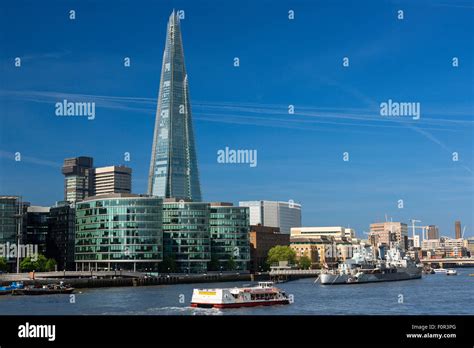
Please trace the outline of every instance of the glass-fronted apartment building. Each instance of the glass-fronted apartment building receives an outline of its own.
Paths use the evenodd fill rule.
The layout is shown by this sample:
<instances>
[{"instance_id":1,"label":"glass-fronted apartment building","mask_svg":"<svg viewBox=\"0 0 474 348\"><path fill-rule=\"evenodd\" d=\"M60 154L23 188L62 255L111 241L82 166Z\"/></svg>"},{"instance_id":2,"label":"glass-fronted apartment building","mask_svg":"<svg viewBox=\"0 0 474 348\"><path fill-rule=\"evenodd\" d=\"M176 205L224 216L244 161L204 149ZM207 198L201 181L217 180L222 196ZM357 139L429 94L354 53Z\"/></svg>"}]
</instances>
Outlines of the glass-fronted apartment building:
<instances>
[{"instance_id":1,"label":"glass-fronted apartment building","mask_svg":"<svg viewBox=\"0 0 474 348\"><path fill-rule=\"evenodd\" d=\"M27 208L26 221L26 229L25 244L34 245L38 247L38 252L43 255L46 255L47 241L48 232L49 232L48 226L48 222L50 211L50 207L34 206L30 206Z\"/></svg>"},{"instance_id":2,"label":"glass-fronted apartment building","mask_svg":"<svg viewBox=\"0 0 474 348\"><path fill-rule=\"evenodd\" d=\"M17 247L18 240L22 246L26 240L26 234L27 210L30 203L22 201L22 197L5 195L6 196L0 196L0 243L2 247L0 257L5 257L9 271L14 271L16 262L16 257L11 257L10 253L12 246ZM20 229L20 235L17 234Z\"/></svg>"},{"instance_id":3,"label":"glass-fronted apartment building","mask_svg":"<svg viewBox=\"0 0 474 348\"><path fill-rule=\"evenodd\" d=\"M4 244L8 243L17 244L18 222L16 217L19 213L19 197L15 196L0 196L0 243Z\"/></svg>"},{"instance_id":4,"label":"glass-fronted apartment building","mask_svg":"<svg viewBox=\"0 0 474 348\"><path fill-rule=\"evenodd\" d=\"M249 230L249 207L236 207L229 203L211 203L210 210L210 220L209 218L211 241L212 269L217 266L218 270L247 270L250 259Z\"/></svg>"},{"instance_id":5,"label":"glass-fronted apartment building","mask_svg":"<svg viewBox=\"0 0 474 348\"><path fill-rule=\"evenodd\" d=\"M122 193L89 197L76 204L75 260L77 268L81 270L122 269L141 271L157 271L159 262L163 259L162 202L161 198Z\"/></svg>"},{"instance_id":6,"label":"glass-fronted apartment building","mask_svg":"<svg viewBox=\"0 0 474 348\"><path fill-rule=\"evenodd\" d=\"M199 273L206 272L208 263L211 259L210 240L209 217L210 207L208 203L192 202L179 201L171 198L164 201L163 206L163 230L164 258L167 263L165 271L172 272Z\"/></svg>"},{"instance_id":7,"label":"glass-fronted apartment building","mask_svg":"<svg viewBox=\"0 0 474 348\"><path fill-rule=\"evenodd\" d=\"M48 235L47 239L46 256L49 258L54 258L57 263L57 269L71 271L75 270L75 261L74 257L75 241L75 207L74 203L63 202L58 202L50 208L48 223Z\"/></svg>"}]
</instances>

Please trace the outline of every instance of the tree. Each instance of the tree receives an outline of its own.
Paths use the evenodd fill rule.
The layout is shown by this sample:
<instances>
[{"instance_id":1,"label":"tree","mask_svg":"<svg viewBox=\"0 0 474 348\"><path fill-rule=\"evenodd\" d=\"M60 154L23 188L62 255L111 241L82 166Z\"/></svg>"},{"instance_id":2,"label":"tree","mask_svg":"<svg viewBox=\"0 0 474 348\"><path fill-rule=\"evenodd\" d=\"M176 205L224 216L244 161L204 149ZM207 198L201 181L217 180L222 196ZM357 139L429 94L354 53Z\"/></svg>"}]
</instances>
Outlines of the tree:
<instances>
[{"instance_id":1,"label":"tree","mask_svg":"<svg viewBox=\"0 0 474 348\"><path fill-rule=\"evenodd\" d=\"M57 263L56 262L54 259L50 258L51 259L48 259L45 266L45 270L47 271L51 271L55 270L55 267Z\"/></svg>"},{"instance_id":2,"label":"tree","mask_svg":"<svg viewBox=\"0 0 474 348\"><path fill-rule=\"evenodd\" d=\"M177 270L177 265L174 257L170 256L165 256L162 263L160 264L161 272L163 273L176 272Z\"/></svg>"},{"instance_id":3,"label":"tree","mask_svg":"<svg viewBox=\"0 0 474 348\"><path fill-rule=\"evenodd\" d=\"M218 257L214 254L211 257L211 259L208 266L209 271L215 271L219 270L219 261Z\"/></svg>"},{"instance_id":4,"label":"tree","mask_svg":"<svg viewBox=\"0 0 474 348\"><path fill-rule=\"evenodd\" d=\"M44 255L40 254L39 254L35 263L35 270L39 272L43 272L47 270L46 266L48 261L48 260Z\"/></svg>"},{"instance_id":5,"label":"tree","mask_svg":"<svg viewBox=\"0 0 474 348\"><path fill-rule=\"evenodd\" d=\"M235 270L237 265L232 255L228 260L226 266L227 270L231 271Z\"/></svg>"},{"instance_id":6,"label":"tree","mask_svg":"<svg viewBox=\"0 0 474 348\"><path fill-rule=\"evenodd\" d=\"M299 267L302 269L310 269L312 265L312 263L309 257L305 256L302 256L299 260Z\"/></svg>"},{"instance_id":7,"label":"tree","mask_svg":"<svg viewBox=\"0 0 474 348\"><path fill-rule=\"evenodd\" d=\"M0 271L5 272L7 271L8 267L6 260L4 257L0 257Z\"/></svg>"},{"instance_id":8,"label":"tree","mask_svg":"<svg viewBox=\"0 0 474 348\"><path fill-rule=\"evenodd\" d=\"M271 265L280 261L286 261L290 264L294 263L296 258L296 254L294 250L293 250L288 246L284 246L278 245L271 248L268 253L267 262L270 266Z\"/></svg>"},{"instance_id":9,"label":"tree","mask_svg":"<svg viewBox=\"0 0 474 348\"><path fill-rule=\"evenodd\" d=\"M29 272L34 270L35 269L35 265L31 258L32 257L25 257L20 263L20 270L23 271Z\"/></svg>"},{"instance_id":10,"label":"tree","mask_svg":"<svg viewBox=\"0 0 474 348\"><path fill-rule=\"evenodd\" d=\"M32 271L41 272L50 271L55 269L56 261L53 259L47 259L44 255L40 254L39 254L36 259L33 260L31 257L27 257L23 259L20 263L20 267L21 271L31 272Z\"/></svg>"}]
</instances>

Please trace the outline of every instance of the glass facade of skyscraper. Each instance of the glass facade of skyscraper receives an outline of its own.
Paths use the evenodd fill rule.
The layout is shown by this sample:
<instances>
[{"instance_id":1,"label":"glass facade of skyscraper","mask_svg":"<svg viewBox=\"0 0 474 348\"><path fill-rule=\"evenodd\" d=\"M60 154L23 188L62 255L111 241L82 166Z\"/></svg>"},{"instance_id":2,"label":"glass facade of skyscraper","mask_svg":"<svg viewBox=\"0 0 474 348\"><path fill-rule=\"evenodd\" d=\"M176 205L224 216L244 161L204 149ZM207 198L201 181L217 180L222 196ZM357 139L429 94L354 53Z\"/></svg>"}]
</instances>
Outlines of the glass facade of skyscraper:
<instances>
[{"instance_id":1,"label":"glass facade of skyscraper","mask_svg":"<svg viewBox=\"0 0 474 348\"><path fill-rule=\"evenodd\" d=\"M209 204L193 202L176 201L163 203L163 232L164 254L165 261L171 259L176 268L174 271L190 273L198 273L207 271L207 263L211 260L210 249L209 210Z\"/></svg>"},{"instance_id":2,"label":"glass facade of skyscraper","mask_svg":"<svg viewBox=\"0 0 474 348\"><path fill-rule=\"evenodd\" d=\"M178 15L173 10L168 23L166 41L163 59L157 111L156 115L148 184L148 194L164 198L177 198L195 201L201 201L201 194L192 121L189 93L188 78L185 67L180 25Z\"/></svg>"},{"instance_id":3,"label":"glass facade of skyscraper","mask_svg":"<svg viewBox=\"0 0 474 348\"><path fill-rule=\"evenodd\" d=\"M81 202L76 205L76 227L75 260L81 270L104 269L158 270L158 264L162 259L162 202L161 198L141 196L129 194L111 194L109 195L91 197Z\"/></svg>"},{"instance_id":4,"label":"glass facade of skyscraper","mask_svg":"<svg viewBox=\"0 0 474 348\"><path fill-rule=\"evenodd\" d=\"M218 270L247 270L250 259L249 232L249 207L236 207L229 205L220 205L218 206L211 204L210 215L211 252L213 261L218 261Z\"/></svg>"},{"instance_id":5,"label":"glass facade of skyscraper","mask_svg":"<svg viewBox=\"0 0 474 348\"><path fill-rule=\"evenodd\" d=\"M8 271L15 271L16 257L13 257L10 253L12 246L17 247L18 240L21 244L25 244L26 238L26 228L27 216L26 212L30 203L26 202L23 202L21 196L0 196L0 244L2 244L2 253L0 257L6 257Z\"/></svg>"},{"instance_id":6,"label":"glass facade of skyscraper","mask_svg":"<svg viewBox=\"0 0 474 348\"><path fill-rule=\"evenodd\" d=\"M4 244L8 243L17 244L18 223L18 219L16 217L19 213L19 197L15 196L0 196L0 243Z\"/></svg>"},{"instance_id":7,"label":"glass facade of skyscraper","mask_svg":"<svg viewBox=\"0 0 474 348\"><path fill-rule=\"evenodd\" d=\"M39 254L46 255L47 240L48 232L49 232L48 225L48 221L50 214L50 207L31 206L27 208L26 221L27 219L26 229L25 244L37 245Z\"/></svg>"},{"instance_id":8,"label":"glass facade of skyscraper","mask_svg":"<svg viewBox=\"0 0 474 348\"><path fill-rule=\"evenodd\" d=\"M75 246L75 204L62 201L64 202L57 202L56 205L51 207L48 221L47 252L46 256L49 258L53 258L57 261L57 270L66 270L71 271L75 270L75 262L74 258Z\"/></svg>"}]
</instances>

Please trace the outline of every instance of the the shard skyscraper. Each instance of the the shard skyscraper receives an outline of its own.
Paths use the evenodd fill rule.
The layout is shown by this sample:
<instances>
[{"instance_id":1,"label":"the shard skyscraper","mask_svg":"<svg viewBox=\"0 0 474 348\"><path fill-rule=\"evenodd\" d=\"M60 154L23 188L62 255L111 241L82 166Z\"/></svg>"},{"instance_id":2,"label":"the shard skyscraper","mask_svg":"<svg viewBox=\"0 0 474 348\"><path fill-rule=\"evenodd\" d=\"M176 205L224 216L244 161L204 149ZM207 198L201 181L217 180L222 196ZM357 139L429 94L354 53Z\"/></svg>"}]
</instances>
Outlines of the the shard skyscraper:
<instances>
[{"instance_id":1,"label":"the shard skyscraper","mask_svg":"<svg viewBox=\"0 0 474 348\"><path fill-rule=\"evenodd\" d=\"M148 186L148 194L165 198L189 199L193 201L201 201L201 193L193 130L188 81L185 66L180 25L178 16L174 10L168 21L166 41L163 60L153 141Z\"/></svg>"}]
</instances>

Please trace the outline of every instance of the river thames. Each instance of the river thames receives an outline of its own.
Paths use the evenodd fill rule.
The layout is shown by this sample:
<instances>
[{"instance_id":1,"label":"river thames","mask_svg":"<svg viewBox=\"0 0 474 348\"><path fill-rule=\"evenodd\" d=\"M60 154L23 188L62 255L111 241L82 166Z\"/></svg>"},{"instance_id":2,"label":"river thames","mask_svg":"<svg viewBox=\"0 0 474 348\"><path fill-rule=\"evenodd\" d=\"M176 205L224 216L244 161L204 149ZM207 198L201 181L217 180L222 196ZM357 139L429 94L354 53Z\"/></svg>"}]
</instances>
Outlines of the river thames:
<instances>
[{"instance_id":1,"label":"river thames","mask_svg":"<svg viewBox=\"0 0 474 348\"><path fill-rule=\"evenodd\" d=\"M249 282L239 282L167 285L136 287L77 289L75 295L75 303L71 303L70 295L20 296L0 296L0 315L176 315L375 315L449 315L474 314L474 277L468 275L474 273L472 268L458 269L458 276L434 275L425 275L422 279L407 281L332 286L315 284L313 279L302 279L276 285L294 298L293 304L287 305L231 309L202 309L189 307L193 288L203 288L226 287L249 285Z\"/></svg>"}]
</instances>

